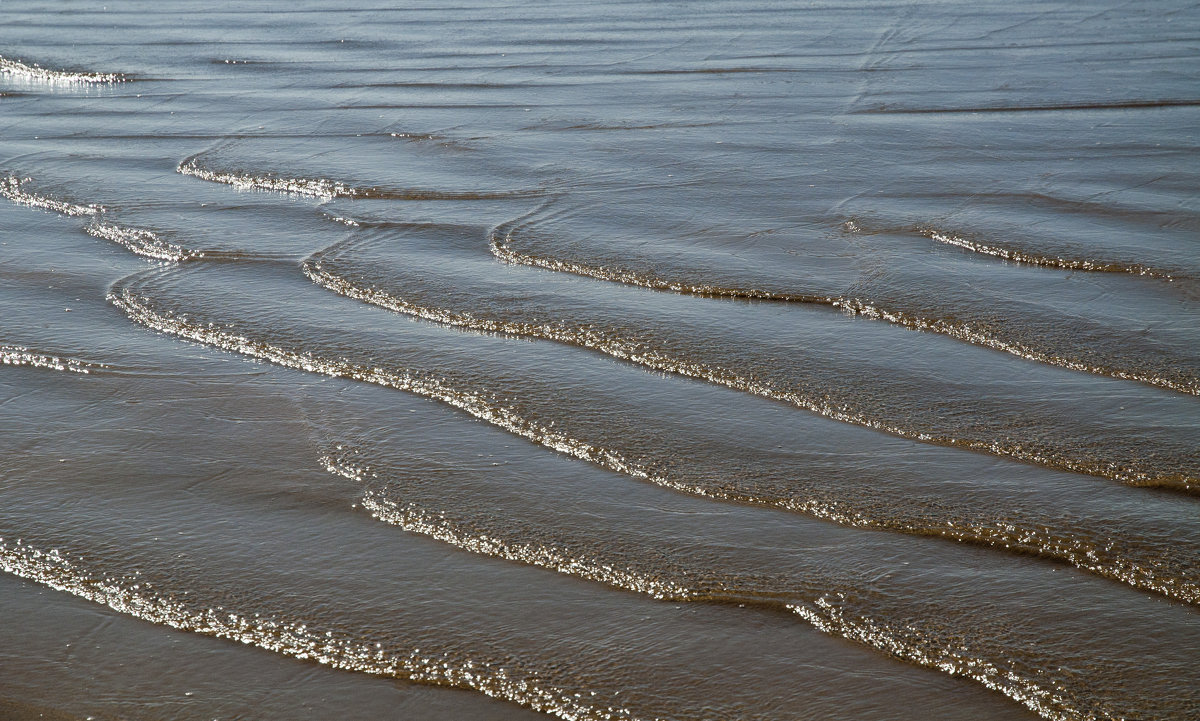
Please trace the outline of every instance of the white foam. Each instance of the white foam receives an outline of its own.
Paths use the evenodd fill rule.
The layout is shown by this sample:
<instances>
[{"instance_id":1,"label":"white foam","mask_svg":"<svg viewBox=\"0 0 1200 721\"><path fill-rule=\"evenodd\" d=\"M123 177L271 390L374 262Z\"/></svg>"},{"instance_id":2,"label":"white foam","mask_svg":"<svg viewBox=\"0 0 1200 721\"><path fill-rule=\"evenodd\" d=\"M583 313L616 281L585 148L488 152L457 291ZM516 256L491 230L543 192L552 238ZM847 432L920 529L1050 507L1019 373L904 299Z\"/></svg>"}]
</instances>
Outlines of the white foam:
<instances>
[{"instance_id":1,"label":"white foam","mask_svg":"<svg viewBox=\"0 0 1200 721\"><path fill-rule=\"evenodd\" d=\"M92 236L114 242L141 256L171 262L178 262L193 258L203 257L202 253L189 250L163 240L152 231L103 223L95 222L86 227L85 231Z\"/></svg>"},{"instance_id":2,"label":"white foam","mask_svg":"<svg viewBox=\"0 0 1200 721\"><path fill-rule=\"evenodd\" d=\"M584 693L574 693L539 680L538 674L476 661L451 652L396 649L394 640L387 647L342 632L326 631L301 620L286 621L224 607L199 609L188 603L156 593L148 581L103 577L78 565L56 549L44 551L19 540L11 543L0 537L0 570L25 578L108 607L134 617L173 628L240 642L303 660L311 660L334 668L437 685L469 689L565 719L618 721L634 721L635 717L627 709L584 702Z\"/></svg>"},{"instance_id":3,"label":"white foam","mask_svg":"<svg viewBox=\"0 0 1200 721\"><path fill-rule=\"evenodd\" d=\"M117 73L76 72L50 69L41 67L35 63L31 65L0 56L0 75L6 75L23 81L54 85L113 84L128 81L127 76Z\"/></svg>"},{"instance_id":4,"label":"white foam","mask_svg":"<svg viewBox=\"0 0 1200 721\"><path fill-rule=\"evenodd\" d=\"M84 374L88 374L95 370L107 368L105 364L39 353L22 346L16 346L0 345L0 364L16 366L25 366Z\"/></svg>"},{"instance_id":5,"label":"white foam","mask_svg":"<svg viewBox=\"0 0 1200 721\"><path fill-rule=\"evenodd\" d=\"M177 167L177 172L207 181L228 184L240 190L265 190L309 196L328 200L340 197L354 197L360 193L357 189L339 182L325 179L290 178L273 175L257 175L212 171L200 166L193 157L181 162Z\"/></svg>"},{"instance_id":6,"label":"white foam","mask_svg":"<svg viewBox=\"0 0 1200 721\"><path fill-rule=\"evenodd\" d=\"M94 204L81 205L34 194L25 191L21 186L32 179L19 177L11 175L0 179L0 196L16 203L30 207L56 212L70 216L96 215L105 211L102 206Z\"/></svg>"}]
</instances>

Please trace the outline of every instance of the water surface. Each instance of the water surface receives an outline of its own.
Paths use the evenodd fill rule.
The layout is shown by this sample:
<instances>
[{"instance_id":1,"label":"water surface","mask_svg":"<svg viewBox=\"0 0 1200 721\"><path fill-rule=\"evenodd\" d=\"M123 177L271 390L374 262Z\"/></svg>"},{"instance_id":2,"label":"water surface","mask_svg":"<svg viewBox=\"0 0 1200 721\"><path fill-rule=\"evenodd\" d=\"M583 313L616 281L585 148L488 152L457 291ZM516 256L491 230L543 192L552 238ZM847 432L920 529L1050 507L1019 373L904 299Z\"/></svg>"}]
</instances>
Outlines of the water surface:
<instances>
[{"instance_id":1,"label":"water surface","mask_svg":"<svg viewBox=\"0 0 1200 721\"><path fill-rule=\"evenodd\" d=\"M1186 3L499 3L488 0L445 7L91 3L5 3L0 53L0 617L0 712L19 718L287 718L853 719L1184 718L1200 714L1200 267L1197 151L1200 12Z\"/></svg>"}]
</instances>

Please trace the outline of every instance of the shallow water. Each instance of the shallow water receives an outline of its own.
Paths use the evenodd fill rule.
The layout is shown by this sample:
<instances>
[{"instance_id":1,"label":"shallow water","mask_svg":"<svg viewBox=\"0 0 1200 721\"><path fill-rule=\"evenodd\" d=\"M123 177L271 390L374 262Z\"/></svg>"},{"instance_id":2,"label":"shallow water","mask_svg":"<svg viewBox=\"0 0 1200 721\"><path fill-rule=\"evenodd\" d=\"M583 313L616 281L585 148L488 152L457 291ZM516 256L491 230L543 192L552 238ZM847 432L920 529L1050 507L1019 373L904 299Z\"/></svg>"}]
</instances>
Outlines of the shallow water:
<instances>
[{"instance_id":1,"label":"shallow water","mask_svg":"<svg viewBox=\"0 0 1200 721\"><path fill-rule=\"evenodd\" d=\"M1200 267L1197 147L1200 11L1184 3L876 3L502 4L488 1L443 8L107 3L5 3L0 66L0 569L0 714L73 718L559 718L602 719L1186 718L1200 713Z\"/></svg>"}]
</instances>

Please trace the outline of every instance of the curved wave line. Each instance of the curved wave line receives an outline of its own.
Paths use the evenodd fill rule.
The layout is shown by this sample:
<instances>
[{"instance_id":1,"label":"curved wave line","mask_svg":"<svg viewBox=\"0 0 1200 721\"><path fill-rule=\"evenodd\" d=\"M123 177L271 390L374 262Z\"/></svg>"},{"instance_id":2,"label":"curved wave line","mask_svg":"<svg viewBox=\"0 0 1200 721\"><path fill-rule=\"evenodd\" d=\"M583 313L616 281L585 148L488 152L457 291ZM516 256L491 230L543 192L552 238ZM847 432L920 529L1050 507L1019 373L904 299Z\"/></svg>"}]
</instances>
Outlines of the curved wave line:
<instances>
[{"instance_id":1,"label":"curved wave line","mask_svg":"<svg viewBox=\"0 0 1200 721\"><path fill-rule=\"evenodd\" d=\"M535 422L479 392L457 389L444 379L408 371L395 372L328 359L267 344L211 326L193 325L172 315L156 312L125 288L110 293L107 299L127 314L132 320L155 330L288 367L385 386L438 400L544 447L650 483L681 492L717 500L780 508L852 527L889 530L970 542L1067 562L1101 576L1187 602L1200 603L1200 586L1191 582L1181 582L1147 564L1133 561L1098 545L1075 539L1065 541L1054 538L1048 531L1010 526L1006 532L1003 526L918 526L905 522L888 522L872 518L846 504L823 500L759 497L727 487L712 487L673 478L624 457L620 452L579 439ZM829 417L887 430L882 424L861 420L828 406ZM748 385L747 390L796 404L787 394L770 395L767 387Z\"/></svg>"},{"instance_id":2,"label":"curved wave line","mask_svg":"<svg viewBox=\"0 0 1200 721\"><path fill-rule=\"evenodd\" d=\"M190 250L168 242L160 238L152 231L107 223L93 222L84 228L85 232L95 237L111 241L140 256L170 262L181 262L186 260L204 257L204 253Z\"/></svg>"},{"instance_id":3,"label":"curved wave line","mask_svg":"<svg viewBox=\"0 0 1200 721\"><path fill-rule=\"evenodd\" d=\"M1048 353L1021 343L1003 340L964 323L925 317L882 307L867 299L845 296L793 293L692 284L643 275L635 272L519 253L512 248L512 229L508 230L502 238L498 227L491 232L489 244L492 254L502 262L540 268L653 289L710 298L722 298L822 305L838 309L849 314L882 320L914 330L934 332L973 344L998 350L1032 361L1088 373L1144 383L1190 395L1200 395L1200 378L1180 381L1149 374L1115 368ZM1131 477L1125 481L1137 483L1146 480Z\"/></svg>"},{"instance_id":4,"label":"curved wave line","mask_svg":"<svg viewBox=\"0 0 1200 721\"><path fill-rule=\"evenodd\" d=\"M471 535L455 528L444 520L424 512L414 505L402 507L369 493L360 502L378 520L400 527L407 531L427 536L469 552L540 567L650 596L660 600L686 601L697 600L698 592L676 582L657 579L593 559L580 558L555 550L522 543L511 543L503 539L486 535Z\"/></svg>"},{"instance_id":5,"label":"curved wave line","mask_svg":"<svg viewBox=\"0 0 1200 721\"><path fill-rule=\"evenodd\" d=\"M0 196L20 205L56 212L68 216L74 216L97 215L106 211L102 205L93 204L81 205L34 194L23 190L21 186L32 178L19 178L13 174L0 179Z\"/></svg>"},{"instance_id":6,"label":"curved wave line","mask_svg":"<svg viewBox=\"0 0 1200 721\"><path fill-rule=\"evenodd\" d=\"M34 352L23 346L0 345L0 365L25 366L83 374L87 374L108 368L106 364L50 355Z\"/></svg>"},{"instance_id":7,"label":"curved wave line","mask_svg":"<svg viewBox=\"0 0 1200 721\"><path fill-rule=\"evenodd\" d=\"M1095 272L1124 273L1173 280L1173 276L1166 271L1142 264L1099 261L1066 258L1034 253L982 243L943 231L931 228L920 228L919 232L927 238L943 243L981 254L1021 263L1071 270L1079 270Z\"/></svg>"},{"instance_id":8,"label":"curved wave line","mask_svg":"<svg viewBox=\"0 0 1200 721\"><path fill-rule=\"evenodd\" d=\"M904 661L939 670L954 676L965 676L1024 705L1042 717L1059 721L1068 721L1084 717L1077 705L1068 700L1050 679L1038 678L1036 672L1023 674L989 661L960 644L951 644L932 638L913 627L895 629L868 616L850 614L845 593L796 588L794 594L770 593L738 586L736 580L715 579L704 587L695 587L676 579L658 578L624 565L576 555L564 549L534 545L461 529L441 514L430 513L411 503L402 506L368 489L360 503L375 519L443 542L468 552L538 567L673 602L697 602L759 607L793 612L819 630L830 635L856 641ZM364 481L365 470L347 465L330 456L320 458L327 471L358 482Z\"/></svg>"},{"instance_id":9,"label":"curved wave line","mask_svg":"<svg viewBox=\"0 0 1200 721\"><path fill-rule=\"evenodd\" d=\"M539 567L672 602L700 602L757 606L791 610L823 633L861 643L904 661L969 678L1020 703L1044 718L1056 721L1069 721L1083 717L1076 705L1071 703L1050 683L1003 668L965 650L927 638L914 631L891 628L866 616L851 616L831 600L842 594L824 594L810 601L786 603L768 601L751 589L696 589L671 580L664 580L595 559L575 557L558 550L521 543L513 543L490 535L472 535L457 529L445 520L425 512L414 505L403 507L369 493L360 502L376 519L443 542L469 552Z\"/></svg>"},{"instance_id":10,"label":"curved wave line","mask_svg":"<svg viewBox=\"0 0 1200 721\"><path fill-rule=\"evenodd\" d=\"M421 306L378 290L360 288L323 269L320 263L309 258L302 263L302 271L314 283L340 294L395 311L437 322L478 331L540 338L588 348L620 359L787 403L832 419L923 442L962 448L1007 457L1048 467L1102 477L1135 486L1161 487L1187 491L1197 491L1197 479L1183 474L1151 475L1134 467L1115 465L1111 463L1049 458L1040 451L993 441L980 441L903 428L851 411L848 406L835 404L821 398L779 388L771 383L745 377L727 368L683 360L644 346L636 340L610 336L588 328L576 328L560 324L519 323L476 318L468 314ZM839 300L835 306L856 314L884 319L919 330L931 330L951 335L956 330L898 314L891 314L853 300ZM706 288L695 294L707 294Z\"/></svg>"},{"instance_id":11,"label":"curved wave line","mask_svg":"<svg viewBox=\"0 0 1200 721\"><path fill-rule=\"evenodd\" d=\"M582 701L579 695L540 681L535 672L514 671L467 659L454 659L448 654L423 654L420 648L397 652L333 630L324 632L303 622L287 622L253 614L241 614L227 608L194 609L184 602L157 594L144 580L132 585L112 578L98 579L54 549L46 552L18 541L10 546L0 537L0 570L108 607L123 614L176 629L234 641L302 660L308 660L335 668L429 684L471 690L565 719L635 721L632 712L622 708L597 706Z\"/></svg>"},{"instance_id":12,"label":"curved wave line","mask_svg":"<svg viewBox=\"0 0 1200 721\"><path fill-rule=\"evenodd\" d=\"M492 200L531 197L542 195L544 191L539 189L507 191L446 191L353 186L342 182L321 178L295 178L282 176L272 173L248 173L217 171L202 167L198 161L199 155L193 155L180 162L176 169L179 173L211 182L227 184L239 190L256 190L280 192L331 200L338 198L380 199L391 200Z\"/></svg>"},{"instance_id":13,"label":"curved wave line","mask_svg":"<svg viewBox=\"0 0 1200 721\"><path fill-rule=\"evenodd\" d=\"M871 646L899 658L955 676L969 678L1020 703L1043 718L1065 721L1097 718L1068 701L1056 687L1047 682L1040 683L965 652L952 646L923 643L921 639L913 639L881 625L867 617L856 617L848 614L834 602L829 595L809 604L790 604L787 608L820 630Z\"/></svg>"},{"instance_id":14,"label":"curved wave line","mask_svg":"<svg viewBox=\"0 0 1200 721\"><path fill-rule=\"evenodd\" d=\"M24 81L30 81L56 85L109 84L121 83L130 80L128 76L117 73L76 72L43 68L36 64L28 64L0 56L0 75L8 75Z\"/></svg>"},{"instance_id":15,"label":"curved wave line","mask_svg":"<svg viewBox=\"0 0 1200 721\"><path fill-rule=\"evenodd\" d=\"M362 289L325 270L310 258L301 263L303 272L313 282L343 296L427 320L481 332L539 338L584 347L626 361L783 402L826 417L919 441L959 447L1107 477L1133 485L1154 485L1135 470L1115 474L1107 464L1052 462L1034 453L997 444L938 436L889 425L801 393L776 389L769 384L744 377L728 369L680 360L664 353L645 349L635 341L609 336L593 330L557 325L509 322L475 318L470 315L420 306L375 289ZM1079 538L1063 539L1050 529L1023 527L1005 521L987 525L932 525L873 518L846 507L838 507L828 502L766 501L758 497L726 491L718 495L706 488L699 494L752 504L781 507L854 527L888 530L936 537L1026 553L1065 562L1105 578L1190 603L1200 603L1200 582L1182 581L1154 567L1151 559L1133 560L1091 541ZM637 476L663 486L694 492L651 475ZM1194 490L1190 479L1183 488ZM1173 478L1163 485L1175 486Z\"/></svg>"},{"instance_id":16,"label":"curved wave line","mask_svg":"<svg viewBox=\"0 0 1200 721\"><path fill-rule=\"evenodd\" d=\"M322 179L289 178L269 175L253 175L213 171L199 166L195 155L180 162L177 167L177 172L211 182L228 184L240 190L264 190L296 194L327 199L342 197L355 197L357 189L338 182Z\"/></svg>"},{"instance_id":17,"label":"curved wave line","mask_svg":"<svg viewBox=\"0 0 1200 721\"><path fill-rule=\"evenodd\" d=\"M284 366L333 377L342 377L410 392L438 400L550 449L639 478L653 478L649 470L625 459L617 453L573 438L524 418L519 413L488 398L482 393L456 389L444 379L411 371L391 372L379 367L367 367L343 361L330 360L260 342L211 326L192 325L169 314L156 313L125 287L108 294L107 299L137 323L159 331Z\"/></svg>"}]
</instances>

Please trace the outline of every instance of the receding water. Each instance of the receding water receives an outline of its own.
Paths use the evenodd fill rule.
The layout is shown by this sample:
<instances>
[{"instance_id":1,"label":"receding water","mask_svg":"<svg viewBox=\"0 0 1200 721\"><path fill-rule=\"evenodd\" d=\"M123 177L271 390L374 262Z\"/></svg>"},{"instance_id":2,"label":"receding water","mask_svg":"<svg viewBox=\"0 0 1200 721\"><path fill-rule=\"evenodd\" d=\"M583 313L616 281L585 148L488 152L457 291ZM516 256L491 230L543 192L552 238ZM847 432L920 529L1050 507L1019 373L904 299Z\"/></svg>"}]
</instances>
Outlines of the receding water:
<instances>
[{"instance_id":1,"label":"receding water","mask_svg":"<svg viewBox=\"0 0 1200 721\"><path fill-rule=\"evenodd\" d=\"M314 3L19 2L0 7L0 570L0 717L22 719L564 718L569 719L1184 719L1200 715L1200 9L1188 3L878 2L492 3L398 7Z\"/></svg>"}]
</instances>

